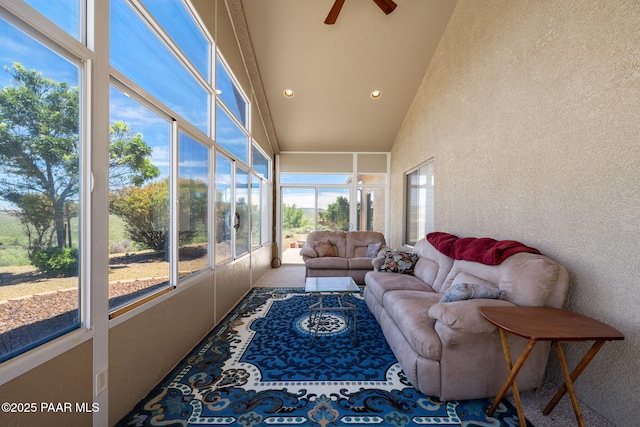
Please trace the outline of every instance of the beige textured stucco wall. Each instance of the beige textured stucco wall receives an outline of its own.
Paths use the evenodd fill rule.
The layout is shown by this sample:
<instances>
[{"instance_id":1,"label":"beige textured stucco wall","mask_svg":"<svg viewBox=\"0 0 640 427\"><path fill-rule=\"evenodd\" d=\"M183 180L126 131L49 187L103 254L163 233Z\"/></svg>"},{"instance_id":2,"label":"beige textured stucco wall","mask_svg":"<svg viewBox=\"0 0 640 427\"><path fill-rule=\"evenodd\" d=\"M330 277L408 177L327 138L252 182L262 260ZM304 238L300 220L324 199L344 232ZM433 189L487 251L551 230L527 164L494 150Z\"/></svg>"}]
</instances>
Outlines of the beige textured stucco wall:
<instances>
[{"instance_id":1,"label":"beige textured stucco wall","mask_svg":"<svg viewBox=\"0 0 640 427\"><path fill-rule=\"evenodd\" d=\"M435 228L462 236L490 237L521 240L563 263L573 274L567 307L611 324L626 334L626 341L607 344L576 383L579 399L618 425L635 425L640 399L640 202L640 2L636 0L579 1L484 1L460 0L393 147L391 167L391 189L401 190L404 172L433 157L435 164ZM391 209L391 244L398 247L402 242L403 212ZM572 367L587 347L579 343L565 346ZM391 206L404 206L403 191L391 191ZM556 381L561 374L553 359L547 374Z\"/></svg>"}]
</instances>

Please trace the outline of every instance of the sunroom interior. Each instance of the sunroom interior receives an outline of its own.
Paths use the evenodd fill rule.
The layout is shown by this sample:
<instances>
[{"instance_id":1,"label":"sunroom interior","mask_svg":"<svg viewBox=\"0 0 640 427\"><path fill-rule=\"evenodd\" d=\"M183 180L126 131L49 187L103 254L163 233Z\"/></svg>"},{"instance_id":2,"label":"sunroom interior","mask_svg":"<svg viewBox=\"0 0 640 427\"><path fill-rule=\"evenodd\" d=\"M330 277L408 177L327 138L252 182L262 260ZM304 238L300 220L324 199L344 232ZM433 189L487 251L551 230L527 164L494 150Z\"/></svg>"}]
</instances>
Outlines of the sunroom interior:
<instances>
[{"instance_id":1,"label":"sunroom interior","mask_svg":"<svg viewBox=\"0 0 640 427\"><path fill-rule=\"evenodd\" d=\"M335 28L321 23L334 1L324 0L312 6L295 0L187 0L171 2L140 0L79 0L62 12L48 2L0 0L0 37L3 41L0 111L0 192L0 338L0 394L3 402L93 402L99 410L86 413L0 413L2 425L114 425L202 339L270 269L301 261L296 251L308 232L322 227L383 232L389 247L411 246L430 231L522 241L566 266L572 276L566 308L611 324L625 334L625 340L607 344L575 385L580 400L616 425L634 425L640 400L640 326L638 289L640 241L640 4L636 0L533 2L457 0L397 0L398 9L387 17L364 0L346 4ZM23 198L7 197L29 179L7 148L21 143L28 127L9 115L8 102L29 80L76 99L71 129L73 153L57 166L74 190L56 217L52 201L48 243L77 250L77 269L56 287L43 290L29 283L29 262L8 256L14 239L33 252L38 230ZM395 18L402 27L403 10L432 26L437 38L417 42L419 49L410 52L415 79L404 76L402 63L388 79L396 86L366 89L363 104L343 100L332 108L313 106L302 87L322 91L348 73L343 69L300 72L287 57L304 50L305 34L325 34L332 50L342 43L331 31L349 35L357 45ZM11 323L27 298L71 291L71 316L53 331L10 344L22 325ZM157 200L152 220L161 232L138 245L127 237L138 231L134 207L150 198ZM377 58L359 66L344 91L375 71ZM577 343L565 348L570 366L578 363L587 346ZM547 380L561 385L562 373L553 356L546 370ZM330 219L323 213L343 200L346 207L341 218ZM287 78L296 79L295 97L283 96ZM399 47L380 45L382 59ZM425 198L412 196L416 185L424 189ZM371 99L369 90L381 89L380 99ZM402 99L394 99L394 89L405 91ZM405 37L424 37L408 28ZM376 27L364 25L371 13ZM8 233L16 225L20 238ZM150 263L162 270L145 270Z\"/></svg>"}]
</instances>

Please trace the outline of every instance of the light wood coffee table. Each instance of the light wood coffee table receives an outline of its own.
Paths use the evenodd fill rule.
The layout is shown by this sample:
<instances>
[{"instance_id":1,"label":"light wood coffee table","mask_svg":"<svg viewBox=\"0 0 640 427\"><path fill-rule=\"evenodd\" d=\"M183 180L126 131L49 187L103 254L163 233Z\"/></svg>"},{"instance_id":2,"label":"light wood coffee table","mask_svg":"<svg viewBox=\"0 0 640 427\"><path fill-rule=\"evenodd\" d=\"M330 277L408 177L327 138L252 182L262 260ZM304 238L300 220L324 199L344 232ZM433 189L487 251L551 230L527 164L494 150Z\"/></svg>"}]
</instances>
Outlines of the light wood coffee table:
<instances>
[{"instance_id":1,"label":"light wood coffee table","mask_svg":"<svg viewBox=\"0 0 640 427\"><path fill-rule=\"evenodd\" d=\"M557 392L542 412L547 416L563 396L568 391L579 427L585 426L573 385L576 380L604 344L610 340L621 340L625 337L620 331L604 323L580 314L558 308L509 306L510 307L483 307L479 310L485 318L499 328L505 359L509 372L508 376L487 412L491 417L511 385L521 427L527 427L515 378L538 341L551 341L555 346L565 380L564 384ZM595 342L570 374L562 347L562 342L578 342L595 340ZM524 349L513 365L507 339L507 332L520 336L528 340Z\"/></svg>"}]
</instances>

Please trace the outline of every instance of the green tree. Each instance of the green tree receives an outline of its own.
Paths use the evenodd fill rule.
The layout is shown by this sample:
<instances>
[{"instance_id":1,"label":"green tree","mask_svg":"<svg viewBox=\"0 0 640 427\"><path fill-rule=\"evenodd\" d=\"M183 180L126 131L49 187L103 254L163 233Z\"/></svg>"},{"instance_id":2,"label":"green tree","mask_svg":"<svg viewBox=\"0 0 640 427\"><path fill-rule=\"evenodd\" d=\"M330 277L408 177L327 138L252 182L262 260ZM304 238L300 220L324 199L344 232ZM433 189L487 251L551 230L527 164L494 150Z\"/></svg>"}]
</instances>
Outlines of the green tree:
<instances>
[{"instance_id":1,"label":"green tree","mask_svg":"<svg viewBox=\"0 0 640 427\"><path fill-rule=\"evenodd\" d=\"M34 193L27 193L22 195L15 203L18 209L11 213L19 219L26 233L28 241L28 248L27 250L29 258L32 258L33 252L39 249L52 246L54 234L53 223L52 219L53 215L53 207L51 202L45 195Z\"/></svg>"},{"instance_id":2,"label":"green tree","mask_svg":"<svg viewBox=\"0 0 640 427\"><path fill-rule=\"evenodd\" d=\"M169 229L169 180L167 179L151 183L143 187L130 186L111 193L109 202L110 212L123 218L125 222L125 235L131 240L139 243L148 248L158 251L164 251Z\"/></svg>"},{"instance_id":3,"label":"green tree","mask_svg":"<svg viewBox=\"0 0 640 427\"><path fill-rule=\"evenodd\" d=\"M20 63L14 63L12 68L4 67L11 74L13 85L0 89L0 198L13 203L21 210L21 221L37 233L45 229L46 214L52 222L53 241L46 244L63 248L66 241L65 226L69 222L70 206L76 205L79 191L79 119L78 88L44 77L41 72L26 69ZM142 141L141 135L134 135L126 124L117 123L110 128L111 147L109 163L114 171L112 177L114 185L140 184L159 175L159 170L148 161L152 150ZM47 242L43 235L42 239L30 243L32 250ZM39 198L44 205L34 204L32 200Z\"/></svg>"},{"instance_id":4,"label":"green tree","mask_svg":"<svg viewBox=\"0 0 640 427\"><path fill-rule=\"evenodd\" d=\"M181 245L197 242L197 243L206 242L207 238L208 188L207 183L202 180L181 178L178 183L179 211L179 239Z\"/></svg>"},{"instance_id":5,"label":"green tree","mask_svg":"<svg viewBox=\"0 0 640 427\"><path fill-rule=\"evenodd\" d=\"M319 212L320 219L324 227L331 230L341 230L345 231L349 229L349 202L347 198L342 196L338 196L335 203L329 204L326 211L322 212Z\"/></svg>"},{"instance_id":6,"label":"green tree","mask_svg":"<svg viewBox=\"0 0 640 427\"><path fill-rule=\"evenodd\" d=\"M125 233L128 239L138 243L147 248L159 251L164 251L168 241L169 225L169 179L165 178L161 181L150 183L143 187L132 186L123 188L110 194L110 213L121 217L125 223ZM179 237L181 245L193 242L200 233L206 236L207 226L207 184L201 180L187 179L180 179L178 185L179 189L180 209L180 230Z\"/></svg>"},{"instance_id":7,"label":"green tree","mask_svg":"<svg viewBox=\"0 0 640 427\"><path fill-rule=\"evenodd\" d=\"M79 188L78 183L79 161L78 138L79 121L78 104L78 89L71 87L66 83L43 77L41 73L34 70L28 71L21 64L15 63L12 70L6 67L7 72L11 73L14 85L3 88L0 92L0 191L0 197L18 206L27 206L21 199L26 195L42 195L51 204L57 247L63 247L65 243L64 212L65 201L76 199Z\"/></svg>"},{"instance_id":8,"label":"green tree","mask_svg":"<svg viewBox=\"0 0 640 427\"><path fill-rule=\"evenodd\" d=\"M304 218L304 212L302 208L297 208L295 203L292 205L283 204L283 228L286 230L290 230L303 227L307 225L308 220Z\"/></svg>"},{"instance_id":9,"label":"green tree","mask_svg":"<svg viewBox=\"0 0 640 427\"><path fill-rule=\"evenodd\" d=\"M109 175L110 187L111 191L131 185L140 186L146 182L161 175L159 169L151 163L152 148L147 145L144 141L141 133L134 133L129 124L123 122L117 121L109 128Z\"/></svg>"}]
</instances>

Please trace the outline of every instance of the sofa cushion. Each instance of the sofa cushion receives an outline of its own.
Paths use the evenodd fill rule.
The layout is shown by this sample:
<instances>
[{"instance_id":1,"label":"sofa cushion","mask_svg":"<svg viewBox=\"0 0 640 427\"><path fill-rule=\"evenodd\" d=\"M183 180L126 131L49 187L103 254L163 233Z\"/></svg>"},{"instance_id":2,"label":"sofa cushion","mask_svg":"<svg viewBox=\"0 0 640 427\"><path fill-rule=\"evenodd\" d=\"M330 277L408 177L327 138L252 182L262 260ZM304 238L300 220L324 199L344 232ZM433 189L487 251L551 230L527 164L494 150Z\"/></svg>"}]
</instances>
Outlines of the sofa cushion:
<instances>
[{"instance_id":1,"label":"sofa cushion","mask_svg":"<svg viewBox=\"0 0 640 427\"><path fill-rule=\"evenodd\" d=\"M416 243L413 250L419 257L414 270L414 275L432 286L435 291L440 292L442 286L446 279L448 274L452 267L454 260L440 252L425 239L422 239Z\"/></svg>"},{"instance_id":2,"label":"sofa cushion","mask_svg":"<svg viewBox=\"0 0 640 427\"><path fill-rule=\"evenodd\" d=\"M449 286L458 283L473 283L484 286L497 287L505 291L504 298L518 305L527 306L538 306L542 305L561 306L565 298L568 279L565 268L543 255L524 253L518 253L508 258L500 265L492 266L470 261L456 260L440 292L444 293Z\"/></svg>"},{"instance_id":3,"label":"sofa cushion","mask_svg":"<svg viewBox=\"0 0 640 427\"><path fill-rule=\"evenodd\" d=\"M383 261L379 268L379 271L384 272L407 274L413 275L415 265L418 259L417 255L415 253L401 250L385 250L383 254Z\"/></svg>"},{"instance_id":4,"label":"sofa cushion","mask_svg":"<svg viewBox=\"0 0 640 427\"><path fill-rule=\"evenodd\" d=\"M345 257L349 258L356 257L365 257L369 244L381 243L383 247L385 243L384 235L382 233L370 231L351 231L346 233L345 232L346 244Z\"/></svg>"},{"instance_id":5,"label":"sofa cushion","mask_svg":"<svg viewBox=\"0 0 640 427\"><path fill-rule=\"evenodd\" d=\"M450 286L442 297L440 302L451 302L472 299L499 299L503 296L504 291L498 288L483 286L471 283L457 283L457 284Z\"/></svg>"},{"instance_id":6,"label":"sofa cushion","mask_svg":"<svg viewBox=\"0 0 640 427\"><path fill-rule=\"evenodd\" d=\"M433 289L427 284L414 276L408 275L401 275L383 272L370 271L366 274L365 281L368 291L372 293L378 301L382 304L383 300L383 296L386 292L394 290L413 290L434 293ZM436 295L438 300L442 295Z\"/></svg>"},{"instance_id":7,"label":"sofa cushion","mask_svg":"<svg viewBox=\"0 0 640 427\"><path fill-rule=\"evenodd\" d=\"M415 351L423 357L430 359L439 360L441 356L441 342L434 328L435 321L429 317L429 307L439 302L439 295L431 292L413 291L401 290L403 291L390 291L384 294L383 304L389 316L396 324L402 333Z\"/></svg>"},{"instance_id":8,"label":"sofa cushion","mask_svg":"<svg viewBox=\"0 0 640 427\"><path fill-rule=\"evenodd\" d=\"M338 253L337 249L330 241L326 240L322 240L313 242L313 247L317 253L318 257L337 257Z\"/></svg>"},{"instance_id":9,"label":"sofa cushion","mask_svg":"<svg viewBox=\"0 0 640 427\"><path fill-rule=\"evenodd\" d=\"M439 303L431 305L429 309L429 317L437 321L451 329L460 332L468 334L485 333L490 333L496 330L496 326L492 324L484 318L480 312L480 308L486 306L513 306L511 302L500 300L482 300L474 299L454 302L450 303ZM444 346L448 345L445 339Z\"/></svg>"},{"instance_id":10,"label":"sofa cushion","mask_svg":"<svg viewBox=\"0 0 640 427\"><path fill-rule=\"evenodd\" d=\"M357 257L353 258L349 258L348 261L349 269L356 270L373 270L372 258L366 257Z\"/></svg>"},{"instance_id":11,"label":"sofa cushion","mask_svg":"<svg viewBox=\"0 0 640 427\"><path fill-rule=\"evenodd\" d=\"M349 267L347 258L336 257L320 257L316 258L308 258L305 262L307 269L322 269L347 270Z\"/></svg>"}]
</instances>

